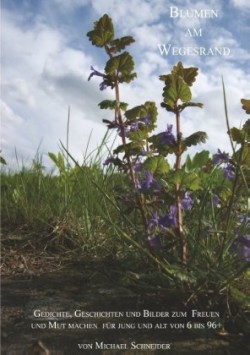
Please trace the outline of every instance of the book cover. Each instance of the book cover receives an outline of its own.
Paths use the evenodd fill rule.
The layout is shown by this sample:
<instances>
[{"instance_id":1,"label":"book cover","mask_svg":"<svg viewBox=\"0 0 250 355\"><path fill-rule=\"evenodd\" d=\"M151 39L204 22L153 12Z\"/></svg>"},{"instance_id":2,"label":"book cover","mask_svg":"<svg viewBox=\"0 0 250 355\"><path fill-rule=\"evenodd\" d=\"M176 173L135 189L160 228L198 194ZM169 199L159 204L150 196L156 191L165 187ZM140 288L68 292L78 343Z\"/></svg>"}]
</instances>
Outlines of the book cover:
<instances>
[{"instance_id":1,"label":"book cover","mask_svg":"<svg viewBox=\"0 0 250 355\"><path fill-rule=\"evenodd\" d=\"M23 354L193 354L249 354L249 281L250 241L249 222L250 146L249 33L250 6L247 0L212 0L206 1L180 0L132 0L128 2L115 0L3 0L1 6L2 36L1 154L1 353L6 355Z\"/></svg>"}]
</instances>

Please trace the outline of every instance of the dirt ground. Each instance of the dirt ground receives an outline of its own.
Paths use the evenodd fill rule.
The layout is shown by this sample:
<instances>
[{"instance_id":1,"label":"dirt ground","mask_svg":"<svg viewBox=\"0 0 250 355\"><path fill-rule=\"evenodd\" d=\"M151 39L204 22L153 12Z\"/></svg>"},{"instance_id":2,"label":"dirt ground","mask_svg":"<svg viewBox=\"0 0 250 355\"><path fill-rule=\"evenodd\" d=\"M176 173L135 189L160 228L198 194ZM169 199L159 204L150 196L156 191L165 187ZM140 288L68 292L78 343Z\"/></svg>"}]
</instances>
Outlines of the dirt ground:
<instances>
[{"instance_id":1,"label":"dirt ground","mask_svg":"<svg viewBox=\"0 0 250 355\"><path fill-rule=\"evenodd\" d=\"M165 353L176 354L250 354L250 349L247 339L242 335L230 335L217 332L210 333L199 330L195 331L184 329L138 329L138 324L146 321L141 318L105 318L97 317L92 319L86 318L78 318L75 314L75 310L102 312L120 312L135 311L140 312L146 309L153 311L171 310L172 305L167 294L158 294L152 291L138 292L124 287L115 276L116 265L88 259L73 260L64 253L63 257L43 249L26 248L3 242L2 249L2 332L1 336L2 340L1 355L32 355L39 354L56 355L92 354L161 354ZM137 344L170 344L170 350L138 350L130 347L133 342ZM99 348L97 344L103 343L108 344L126 344L124 349L115 349ZM118 329L118 324L132 323L136 325L134 329ZM112 323L115 329L102 328L104 323ZM71 318L60 318L60 312L66 312ZM38 317L36 311L47 313L44 318ZM79 350L78 344L84 344L90 348ZM150 322L155 325L158 320L151 318ZM69 324L73 324L74 329L69 329ZM49 312L58 312L53 315ZM184 321L179 318L178 322Z\"/></svg>"}]
</instances>

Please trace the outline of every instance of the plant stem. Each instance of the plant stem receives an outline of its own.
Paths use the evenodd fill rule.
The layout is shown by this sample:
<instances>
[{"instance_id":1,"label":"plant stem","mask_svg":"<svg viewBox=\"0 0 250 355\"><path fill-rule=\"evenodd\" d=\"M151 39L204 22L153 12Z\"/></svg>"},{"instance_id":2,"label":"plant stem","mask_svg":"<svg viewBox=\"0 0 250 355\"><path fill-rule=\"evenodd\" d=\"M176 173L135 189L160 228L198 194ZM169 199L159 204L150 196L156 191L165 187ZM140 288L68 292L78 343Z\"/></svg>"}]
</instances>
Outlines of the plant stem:
<instances>
[{"instance_id":1,"label":"plant stem","mask_svg":"<svg viewBox=\"0 0 250 355\"><path fill-rule=\"evenodd\" d=\"M118 123L120 127L121 136L123 145L126 145L126 139L124 126L121 114L120 106L119 105L120 101L119 84L118 79L116 76L115 83L115 90L116 102L115 115L115 119ZM136 193L136 198L137 202L142 218L145 229L147 228L147 224L148 224L145 211L144 206L142 199L142 196L138 193ZM134 187L136 190L136 178L134 168L130 158L127 154L126 157L128 164L130 176L131 179Z\"/></svg>"},{"instance_id":2,"label":"plant stem","mask_svg":"<svg viewBox=\"0 0 250 355\"><path fill-rule=\"evenodd\" d=\"M116 104L115 111L115 120L118 124L120 128L120 130L122 141L122 143L125 147L126 143L126 138L125 129L122 118L120 106L120 98L119 83L118 72L116 72L114 83ZM136 193L136 199L142 218L145 230L146 230L148 224L144 205L141 194L140 193ZM137 190L136 178L134 168L129 155L126 155L126 157L128 165L130 177L134 187ZM110 58L114 57L107 46L105 48L106 52Z\"/></svg>"},{"instance_id":3,"label":"plant stem","mask_svg":"<svg viewBox=\"0 0 250 355\"><path fill-rule=\"evenodd\" d=\"M185 235L183 229L183 217L181 201L181 187L179 182L177 182L175 188L176 192L176 196L177 218L177 226L178 234L181 244L181 258L183 265L185 265L187 261L187 244ZM177 106L175 111L176 115L176 133L177 141L176 160L175 169L176 171L181 169L181 157L182 153L181 140L180 119L180 112Z\"/></svg>"}]
</instances>

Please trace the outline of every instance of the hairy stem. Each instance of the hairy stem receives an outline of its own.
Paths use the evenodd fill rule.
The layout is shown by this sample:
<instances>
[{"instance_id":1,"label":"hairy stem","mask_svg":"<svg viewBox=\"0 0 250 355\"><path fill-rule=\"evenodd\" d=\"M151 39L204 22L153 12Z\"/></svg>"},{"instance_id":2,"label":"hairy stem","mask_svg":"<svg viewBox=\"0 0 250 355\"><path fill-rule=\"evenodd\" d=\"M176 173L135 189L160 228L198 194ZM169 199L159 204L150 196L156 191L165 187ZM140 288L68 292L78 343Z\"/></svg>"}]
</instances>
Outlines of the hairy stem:
<instances>
[{"instance_id":1,"label":"hairy stem","mask_svg":"<svg viewBox=\"0 0 250 355\"><path fill-rule=\"evenodd\" d=\"M177 182L175 188L176 192L176 196L177 218L177 226L178 234L181 244L181 259L183 264L185 265L187 261L187 244L185 235L183 229L183 217L181 201L181 187L179 182ZM180 112L178 108L176 108L176 129L177 143L176 158L176 162L175 167L176 171L181 169L181 157L182 153L181 140L180 119Z\"/></svg>"},{"instance_id":2,"label":"hairy stem","mask_svg":"<svg viewBox=\"0 0 250 355\"><path fill-rule=\"evenodd\" d=\"M116 72L114 83L116 104L115 111L115 121L119 124L122 142L123 145L126 145L126 137L124 124L122 118L120 106L120 96L119 83L118 72ZM136 199L142 218L145 230L146 230L148 224L144 205L141 194L140 193L136 193ZM136 178L134 168L130 158L127 154L126 157L128 165L130 177L132 182L135 189L137 189ZM113 56L108 47L105 47L105 49L110 58Z\"/></svg>"},{"instance_id":3,"label":"hairy stem","mask_svg":"<svg viewBox=\"0 0 250 355\"><path fill-rule=\"evenodd\" d=\"M116 76L115 83L115 93L116 99L115 118L116 122L118 122L120 129L122 141L122 144L125 145L126 143L125 129L124 126L121 114L120 106L119 105L120 101L119 84L118 79ZM136 195L137 204L139 208L142 218L145 229L147 228L147 220L144 206L141 195L138 192ZM127 161L129 170L130 177L135 188L136 190L136 178L134 169L133 165L129 156L126 156Z\"/></svg>"}]
</instances>

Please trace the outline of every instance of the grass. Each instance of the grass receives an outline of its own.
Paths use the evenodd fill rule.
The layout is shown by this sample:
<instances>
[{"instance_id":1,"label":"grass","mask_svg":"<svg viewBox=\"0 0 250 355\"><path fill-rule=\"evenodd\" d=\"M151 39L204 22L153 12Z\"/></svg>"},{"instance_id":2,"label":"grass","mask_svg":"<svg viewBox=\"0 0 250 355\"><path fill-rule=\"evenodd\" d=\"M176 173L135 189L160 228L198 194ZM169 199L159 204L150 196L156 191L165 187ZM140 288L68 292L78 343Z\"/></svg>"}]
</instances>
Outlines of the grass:
<instances>
[{"instance_id":1,"label":"grass","mask_svg":"<svg viewBox=\"0 0 250 355\"><path fill-rule=\"evenodd\" d=\"M88 250L100 244L100 240L108 227L102 217L105 207L104 195L93 185L93 181L100 186L109 195L112 190L112 177L108 180L106 175L102 172L99 166L93 162L86 166L70 168L59 174L47 173L43 172L42 165L39 161L35 161L30 168L23 167L19 172L1 172L1 182L2 228L9 231L22 230L24 226L37 235L40 233L46 233L62 223L72 238L77 238L82 248Z\"/></svg>"},{"instance_id":2,"label":"grass","mask_svg":"<svg viewBox=\"0 0 250 355\"><path fill-rule=\"evenodd\" d=\"M120 264L119 282L125 287L135 288L141 292L154 289L158 292L173 293L173 298L178 299L181 305L199 305L205 308L218 307L225 316L226 321L233 328L237 322L237 330L245 331L248 298L246 292L249 275L244 273L242 267L230 253L226 253L221 264L215 261L215 252L218 247L217 233L221 226L214 225L214 237L201 238L200 231L202 218L196 219L199 206L193 208L193 212L188 217L190 253L191 257L188 270L183 270L173 256L171 260L171 251L166 250L167 257L150 252L144 241L142 225L139 221L137 211L130 212L129 207L119 198L130 190L129 183L124 175L110 168L103 169L100 149L96 154L85 155L84 164L79 165L69 153L64 146L58 154L50 154L58 173L44 171L41 159L37 155L30 167L22 167L20 171L14 172L1 170L1 213L3 234L12 234L21 239L28 235L31 243L49 245L56 240L59 255L62 249L75 252L73 258L87 257L94 260L108 260ZM203 196L199 196L205 207L203 213L207 220L215 218L207 201L207 196L205 191ZM217 221L222 219L223 214L216 217Z\"/></svg>"}]
</instances>

